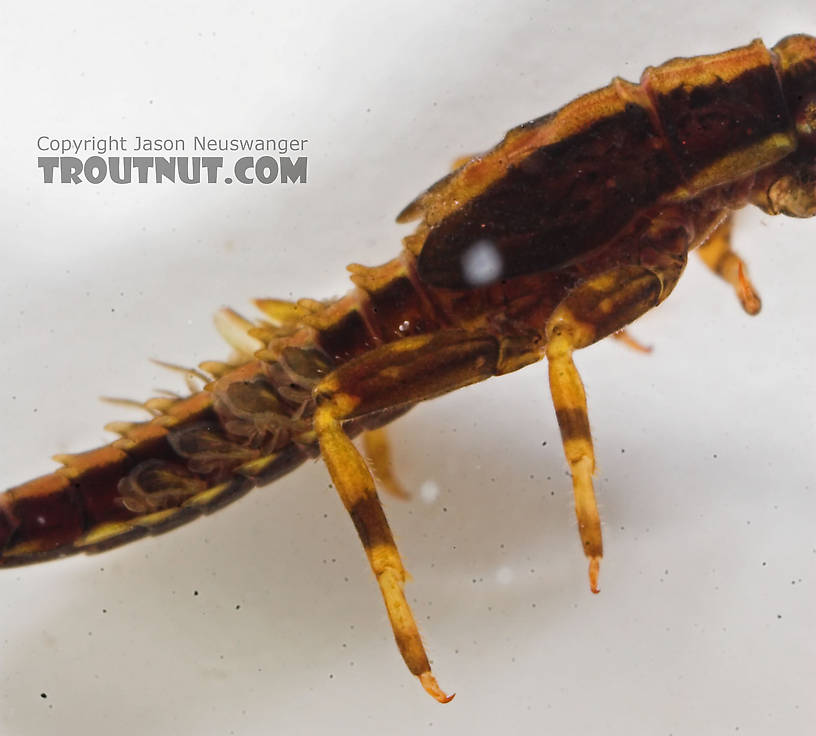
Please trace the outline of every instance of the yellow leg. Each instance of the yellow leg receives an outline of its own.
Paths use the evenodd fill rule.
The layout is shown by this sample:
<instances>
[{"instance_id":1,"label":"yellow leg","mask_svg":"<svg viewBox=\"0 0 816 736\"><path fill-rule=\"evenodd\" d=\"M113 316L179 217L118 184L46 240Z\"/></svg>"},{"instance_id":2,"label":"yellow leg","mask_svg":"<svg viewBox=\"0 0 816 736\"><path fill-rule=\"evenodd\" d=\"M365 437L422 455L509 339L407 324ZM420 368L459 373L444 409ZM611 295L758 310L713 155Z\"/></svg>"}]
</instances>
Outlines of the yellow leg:
<instances>
[{"instance_id":1,"label":"yellow leg","mask_svg":"<svg viewBox=\"0 0 816 736\"><path fill-rule=\"evenodd\" d=\"M572 357L573 352L619 331L627 324L653 307L669 294L685 264L684 254L674 259L670 254L650 268L639 266L623 266L598 275L584 282L566 296L552 314L546 328L547 341L545 350L549 365L549 383L566 457L572 475L576 514L583 551L589 560L590 589L597 594L600 561L603 555L601 524L593 487L592 477L595 469L595 459L588 417L585 391Z\"/></svg>"},{"instance_id":2,"label":"yellow leg","mask_svg":"<svg viewBox=\"0 0 816 736\"><path fill-rule=\"evenodd\" d=\"M394 475L389 443L386 429L381 427L364 433L362 437L364 451L368 458L375 475L383 489L393 496L405 500L410 499L410 495Z\"/></svg>"},{"instance_id":3,"label":"yellow leg","mask_svg":"<svg viewBox=\"0 0 816 736\"><path fill-rule=\"evenodd\" d=\"M652 352L653 348L650 346L644 345L630 335L626 329L622 329L615 332L610 336L617 340L618 340L628 347L635 351L647 354Z\"/></svg>"},{"instance_id":4,"label":"yellow leg","mask_svg":"<svg viewBox=\"0 0 816 736\"><path fill-rule=\"evenodd\" d=\"M599 564L603 554L601 524L593 487L592 478L595 468L595 459L587 411L586 398L583 385L572 358L574 346L568 332L556 327L548 342L546 352L549 364L549 375L550 387L565 453L572 474L575 505L580 537L585 554L589 560L589 572L590 586L593 593L598 593Z\"/></svg>"},{"instance_id":5,"label":"yellow leg","mask_svg":"<svg viewBox=\"0 0 816 736\"><path fill-rule=\"evenodd\" d=\"M314 428L318 437L322 455L339 494L356 527L382 594L398 647L409 670L418 677L425 690L440 702L449 702L454 696L448 696L439 686L433 674L413 614L403 592L406 573L375 489L373 478L362 457L342 428L340 418L348 413L348 395L339 394L330 401L320 404L314 416Z\"/></svg>"},{"instance_id":6,"label":"yellow leg","mask_svg":"<svg viewBox=\"0 0 816 736\"><path fill-rule=\"evenodd\" d=\"M744 262L731 248L731 218L728 218L717 228L708 241L698 248L698 252L702 260L710 269L733 287L745 312L751 315L755 315L761 310L761 300L754 287L747 275L747 268Z\"/></svg>"},{"instance_id":7,"label":"yellow leg","mask_svg":"<svg viewBox=\"0 0 816 736\"><path fill-rule=\"evenodd\" d=\"M521 347L505 344L486 331L451 329L430 334L407 337L378 347L341 365L322 379L314 389L317 407L312 421L321 452L338 492L356 527L383 596L396 641L408 669L418 677L426 691L442 703L452 699L442 691L432 673L415 621L403 592L406 575L375 489L374 479L364 460L343 429L342 422L381 416L382 411L402 413L414 404L495 375L512 360L519 363L523 358ZM529 360L538 358L539 345L534 343L535 354Z\"/></svg>"}]
</instances>

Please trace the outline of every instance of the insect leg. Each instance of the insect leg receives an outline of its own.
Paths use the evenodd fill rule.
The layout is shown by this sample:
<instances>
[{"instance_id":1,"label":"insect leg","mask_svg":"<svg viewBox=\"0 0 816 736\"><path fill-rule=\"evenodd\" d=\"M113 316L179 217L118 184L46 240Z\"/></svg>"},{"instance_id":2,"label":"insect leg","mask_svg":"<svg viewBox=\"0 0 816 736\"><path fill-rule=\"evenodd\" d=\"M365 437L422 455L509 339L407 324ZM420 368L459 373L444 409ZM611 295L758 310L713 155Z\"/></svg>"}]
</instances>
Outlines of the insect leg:
<instances>
[{"instance_id":1,"label":"insect leg","mask_svg":"<svg viewBox=\"0 0 816 736\"><path fill-rule=\"evenodd\" d=\"M647 354L652 352L652 346L644 345L635 338L631 336L625 328L612 333L611 337L619 341L634 351Z\"/></svg>"},{"instance_id":2,"label":"insect leg","mask_svg":"<svg viewBox=\"0 0 816 736\"><path fill-rule=\"evenodd\" d=\"M572 476L576 513L582 545L589 562L590 587L594 594L598 592L599 563L603 555L601 526L592 481L595 465L595 459L584 388L572 356L573 352L617 331L654 306L672 289L686 261L680 256L676 261L670 258L656 259L663 264L654 269L641 266L622 266L589 279L568 294L554 311L546 327L546 354L549 364L549 382L564 449Z\"/></svg>"},{"instance_id":3,"label":"insect leg","mask_svg":"<svg viewBox=\"0 0 816 736\"><path fill-rule=\"evenodd\" d=\"M418 677L426 691L442 703L450 700L435 680L412 613L403 591L406 574L377 494L373 478L364 460L343 429L342 422L396 407L412 404L494 375L499 361L499 343L490 335L451 329L428 335L410 337L383 345L341 366L321 380L314 391L317 402L313 423L323 457L336 488L355 525L382 593L397 644L409 670Z\"/></svg>"},{"instance_id":4,"label":"insect leg","mask_svg":"<svg viewBox=\"0 0 816 736\"><path fill-rule=\"evenodd\" d=\"M341 402L322 403L314 415L314 427L319 439L322 455L339 494L357 529L383 597L398 647L410 671L419 678L425 690L440 702L447 702L452 698L442 691L433 675L414 617L403 591L406 573L376 491L373 479L362 457L343 430L339 419L344 413Z\"/></svg>"},{"instance_id":5,"label":"insect leg","mask_svg":"<svg viewBox=\"0 0 816 736\"><path fill-rule=\"evenodd\" d=\"M576 514L578 521L580 537L585 554L589 560L589 570L590 586L593 593L598 593L599 562L603 555L601 527L592 481L592 476L595 470L595 458L587 412L585 391L580 377L572 359L574 346L569 335L560 331L548 341L547 350L550 387L565 453L572 475Z\"/></svg>"},{"instance_id":6,"label":"insect leg","mask_svg":"<svg viewBox=\"0 0 816 736\"><path fill-rule=\"evenodd\" d=\"M363 433L362 440L364 449L375 475L383 489L395 497L406 500L410 499L410 495L403 487L393 472L391 455L386 428L379 428Z\"/></svg>"},{"instance_id":7,"label":"insect leg","mask_svg":"<svg viewBox=\"0 0 816 736\"><path fill-rule=\"evenodd\" d=\"M731 228L732 218L728 217L714 232L709 240L698 248L698 252L701 258L710 269L728 283L733 286L743 308L750 315L755 315L761 310L761 300L753 285L747 276L747 269L744 262L731 248Z\"/></svg>"}]
</instances>

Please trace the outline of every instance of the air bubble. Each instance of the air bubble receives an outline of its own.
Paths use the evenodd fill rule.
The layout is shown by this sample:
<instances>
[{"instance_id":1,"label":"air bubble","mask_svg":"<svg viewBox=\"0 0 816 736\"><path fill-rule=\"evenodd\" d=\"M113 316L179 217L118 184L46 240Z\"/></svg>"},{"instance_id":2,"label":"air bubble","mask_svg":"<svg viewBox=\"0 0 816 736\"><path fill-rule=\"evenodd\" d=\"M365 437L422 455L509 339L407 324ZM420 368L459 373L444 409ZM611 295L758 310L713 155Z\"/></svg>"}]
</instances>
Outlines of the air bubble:
<instances>
[{"instance_id":1,"label":"air bubble","mask_svg":"<svg viewBox=\"0 0 816 736\"><path fill-rule=\"evenodd\" d=\"M437 484L432 480L425 480L420 487L420 496L424 502L429 504L435 502L440 494L440 490Z\"/></svg>"},{"instance_id":2,"label":"air bubble","mask_svg":"<svg viewBox=\"0 0 816 736\"><path fill-rule=\"evenodd\" d=\"M501 276L503 269L502 257L495 245L490 240L482 239L472 244L462 255L462 271L464 280L471 286L481 286L494 282Z\"/></svg>"}]
</instances>

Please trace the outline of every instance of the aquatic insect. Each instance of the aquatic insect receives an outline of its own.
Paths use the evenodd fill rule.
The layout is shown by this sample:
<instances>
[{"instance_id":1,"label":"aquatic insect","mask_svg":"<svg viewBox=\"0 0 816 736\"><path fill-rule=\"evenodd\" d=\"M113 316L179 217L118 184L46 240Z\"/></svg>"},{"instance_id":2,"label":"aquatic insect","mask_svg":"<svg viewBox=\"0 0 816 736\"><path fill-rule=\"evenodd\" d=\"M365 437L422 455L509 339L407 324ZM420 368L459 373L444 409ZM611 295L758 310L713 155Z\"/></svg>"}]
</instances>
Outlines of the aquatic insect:
<instances>
[{"instance_id":1,"label":"aquatic insect","mask_svg":"<svg viewBox=\"0 0 816 736\"><path fill-rule=\"evenodd\" d=\"M551 114L512 129L494 149L465 161L403 210L398 221L421 220L399 257L379 267L349 266L356 289L337 300L255 301L266 318L253 324L228 309L218 314L217 326L236 352L232 359L181 370L190 378L191 395L156 397L143 404L154 416L149 422L108 425L121 437L106 447L60 458L59 470L0 493L0 565L24 564L81 551L96 552L188 522L321 455L358 532L379 585L402 657L427 691L442 703L450 699L436 682L404 592L405 572L378 498L371 469L350 439L360 433L384 490L404 494L391 471L383 426L421 401L547 358L551 392L572 478L581 544L589 561L590 587L597 593L603 539L592 483L595 464L584 390L571 353L621 330L670 294L683 271L689 251L697 247L705 263L733 287L746 312L756 314L761 304L740 257L730 247L729 224L732 211L752 203L771 215L816 216L816 39L800 35L786 38L769 50L760 42L719 54L671 61L645 71L639 85L618 79Z\"/></svg>"}]
</instances>

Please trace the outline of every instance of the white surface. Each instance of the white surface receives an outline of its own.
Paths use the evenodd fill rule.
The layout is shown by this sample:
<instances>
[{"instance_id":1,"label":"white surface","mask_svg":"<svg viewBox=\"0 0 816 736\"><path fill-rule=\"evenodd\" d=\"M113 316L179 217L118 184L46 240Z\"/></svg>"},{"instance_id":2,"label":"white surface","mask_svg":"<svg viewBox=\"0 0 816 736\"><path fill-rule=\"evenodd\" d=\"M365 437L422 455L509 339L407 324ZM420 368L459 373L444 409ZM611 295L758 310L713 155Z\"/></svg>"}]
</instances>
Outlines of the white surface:
<instances>
[{"instance_id":1,"label":"white surface","mask_svg":"<svg viewBox=\"0 0 816 736\"><path fill-rule=\"evenodd\" d=\"M600 470L597 484L607 542L599 597L590 595L571 508L571 494L542 365L421 406L393 428L401 479L417 493L412 504L385 503L414 582L408 588L442 686L459 694L444 708L426 696L401 663L358 541L320 465L310 465L207 519L106 554L0 572L0 734L230 734L381 733L722 734L806 733L812 727L816 590L813 275L816 264L816 224L751 214L741 220L736 234L765 302L761 317L747 318L729 290L693 263L671 299L632 330L656 351L646 358L613 344L595 346L577 358L588 390ZM101 425L130 413L96 402L99 395L149 396L154 387L181 388L181 382L146 361L149 356L190 364L227 353L209 322L213 309L227 303L251 315L251 296L328 296L346 290L345 263L378 263L394 256L407 229L392 224L395 213L460 155L489 147L511 126L546 112L618 75L637 80L642 68L673 56L725 50L761 35L770 45L789 32L816 32L813 2L571 3L503 3L328 4L259 3L229 10L210 4L5 4L0 32L0 72L4 94L3 176L0 182L2 488L51 470L52 453L83 450L110 440ZM44 186L35 165L35 139L39 135L291 136L310 139L310 182L304 186ZM430 480L440 493L418 492Z\"/></svg>"}]
</instances>

